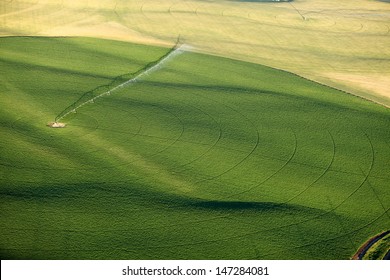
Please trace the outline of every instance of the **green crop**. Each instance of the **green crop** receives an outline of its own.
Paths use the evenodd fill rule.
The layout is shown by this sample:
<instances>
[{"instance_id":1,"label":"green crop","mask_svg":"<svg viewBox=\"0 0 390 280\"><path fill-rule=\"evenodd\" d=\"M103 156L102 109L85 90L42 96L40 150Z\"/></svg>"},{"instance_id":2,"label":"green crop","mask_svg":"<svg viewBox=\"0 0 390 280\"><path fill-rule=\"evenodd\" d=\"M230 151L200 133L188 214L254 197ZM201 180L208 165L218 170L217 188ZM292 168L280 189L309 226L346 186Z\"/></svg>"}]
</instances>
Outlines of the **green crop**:
<instances>
[{"instance_id":1,"label":"green crop","mask_svg":"<svg viewBox=\"0 0 390 280\"><path fill-rule=\"evenodd\" d=\"M62 129L49 128L45 124L85 93L103 85L108 85L119 76L137 71L167 53L168 49L106 40L79 38L8 37L0 39L0 92L0 206L0 252L2 259L348 259L368 237L389 228L390 178L390 112L386 108L289 73L255 64L187 51L176 57L141 81L121 89L117 93L103 97L61 120L68 125Z\"/></svg>"}]
</instances>

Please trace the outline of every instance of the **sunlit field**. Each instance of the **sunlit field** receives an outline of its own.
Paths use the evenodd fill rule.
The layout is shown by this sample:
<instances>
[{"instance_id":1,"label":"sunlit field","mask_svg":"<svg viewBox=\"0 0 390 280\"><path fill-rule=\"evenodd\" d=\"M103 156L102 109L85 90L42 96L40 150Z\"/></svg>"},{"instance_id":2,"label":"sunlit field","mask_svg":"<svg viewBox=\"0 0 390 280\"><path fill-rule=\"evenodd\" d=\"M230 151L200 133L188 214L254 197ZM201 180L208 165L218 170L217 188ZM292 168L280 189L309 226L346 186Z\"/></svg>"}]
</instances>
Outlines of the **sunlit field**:
<instances>
[{"instance_id":1,"label":"sunlit field","mask_svg":"<svg viewBox=\"0 0 390 280\"><path fill-rule=\"evenodd\" d=\"M364 97L389 106L390 102L389 90L390 86L390 3L384 1L366 0L314 0L283 2L267 2L252 0L214 0L210 1L194 0L179 1L167 0L93 0L85 1L33 0L17 1L0 1L0 35L6 36L11 35L85 36L111 38L141 43L170 45L179 35L189 44L199 51L261 64L293 72L306 77Z\"/></svg>"}]
</instances>

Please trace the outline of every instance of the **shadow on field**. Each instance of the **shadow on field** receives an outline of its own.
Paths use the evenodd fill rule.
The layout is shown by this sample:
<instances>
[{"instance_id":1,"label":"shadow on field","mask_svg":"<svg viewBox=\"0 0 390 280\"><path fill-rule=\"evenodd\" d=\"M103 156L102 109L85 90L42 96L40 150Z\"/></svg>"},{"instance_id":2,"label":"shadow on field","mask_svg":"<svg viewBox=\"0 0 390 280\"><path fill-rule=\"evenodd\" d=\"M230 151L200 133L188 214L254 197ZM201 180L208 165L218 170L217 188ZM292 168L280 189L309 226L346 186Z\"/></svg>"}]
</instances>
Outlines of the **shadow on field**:
<instances>
[{"instance_id":1,"label":"shadow on field","mask_svg":"<svg viewBox=\"0 0 390 280\"><path fill-rule=\"evenodd\" d=\"M279 203L267 202L257 202L235 201L200 201L202 202L192 203L191 206L197 208L201 208L210 210L237 211L249 210L262 211L279 211L277 212L284 211L302 211L308 209L305 207L295 205ZM309 210L314 210L313 208Z\"/></svg>"},{"instance_id":2,"label":"shadow on field","mask_svg":"<svg viewBox=\"0 0 390 280\"><path fill-rule=\"evenodd\" d=\"M7 197L12 197L16 199L29 200L37 202L61 202L67 204L76 201L81 198L98 207L100 211L115 211L117 205L121 211L131 210L134 205L150 205L151 203L157 208L167 209L168 208L191 208L195 210L201 210L223 212L268 212L273 211L277 212L300 213L306 212L316 216L321 216L327 212L320 209L288 203L236 201L210 200L183 196L153 191L146 185L120 182L112 184L110 183L90 183L51 185L42 186L40 183L33 187L29 184L20 183L18 188L5 188L0 190L0 196ZM123 207L124 202L127 206Z\"/></svg>"}]
</instances>

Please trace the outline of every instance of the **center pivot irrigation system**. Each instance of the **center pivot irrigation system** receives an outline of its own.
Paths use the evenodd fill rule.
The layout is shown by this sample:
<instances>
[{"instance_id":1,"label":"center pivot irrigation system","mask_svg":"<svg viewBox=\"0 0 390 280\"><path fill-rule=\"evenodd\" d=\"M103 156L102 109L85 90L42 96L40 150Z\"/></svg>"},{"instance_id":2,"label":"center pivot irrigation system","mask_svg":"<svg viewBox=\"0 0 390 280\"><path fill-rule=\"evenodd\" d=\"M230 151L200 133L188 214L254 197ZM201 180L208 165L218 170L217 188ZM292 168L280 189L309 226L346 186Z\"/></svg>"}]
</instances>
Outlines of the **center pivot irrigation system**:
<instances>
[{"instance_id":1,"label":"center pivot irrigation system","mask_svg":"<svg viewBox=\"0 0 390 280\"><path fill-rule=\"evenodd\" d=\"M76 110L85 105L89 103L93 103L97 99L102 97L106 95L109 95L120 89L135 83L139 81L144 77L153 72L159 69L168 61L177 55L181 54L185 50L185 45L180 43L180 38L178 38L176 44L165 54L161 57L155 61L149 63L145 66L136 72L123 75L116 77L110 84L98 87L91 91L84 93L80 98L65 109L57 115L54 122L49 122L47 126L54 128L63 128L67 125L65 123L61 123L60 120L64 118L71 113L76 113Z\"/></svg>"}]
</instances>

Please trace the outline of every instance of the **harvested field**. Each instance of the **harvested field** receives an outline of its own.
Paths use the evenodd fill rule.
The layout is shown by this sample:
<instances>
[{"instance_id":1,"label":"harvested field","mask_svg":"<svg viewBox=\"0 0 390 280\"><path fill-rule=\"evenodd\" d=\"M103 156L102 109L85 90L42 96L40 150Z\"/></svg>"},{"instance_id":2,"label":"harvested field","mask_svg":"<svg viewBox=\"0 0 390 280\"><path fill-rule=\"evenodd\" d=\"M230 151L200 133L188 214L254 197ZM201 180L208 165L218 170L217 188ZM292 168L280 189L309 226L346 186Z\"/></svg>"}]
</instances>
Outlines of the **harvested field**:
<instances>
[{"instance_id":1,"label":"harvested field","mask_svg":"<svg viewBox=\"0 0 390 280\"><path fill-rule=\"evenodd\" d=\"M0 35L5 36L26 35L43 36L86 36L166 46L170 46L179 35L197 51L261 64L293 72L302 76L352 93L377 102L386 106L390 105L389 89L390 49L390 6L387 2L364 0L349 1L319 0L268 3L259 3L259 1L242 1L214 0L210 1L190 0L186 1L166 0L147 1L143 0L123 1L110 0L100 1L94 0L73 2L57 0L15 0L0 2Z\"/></svg>"}]
</instances>

